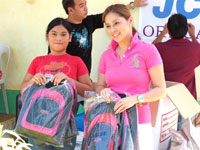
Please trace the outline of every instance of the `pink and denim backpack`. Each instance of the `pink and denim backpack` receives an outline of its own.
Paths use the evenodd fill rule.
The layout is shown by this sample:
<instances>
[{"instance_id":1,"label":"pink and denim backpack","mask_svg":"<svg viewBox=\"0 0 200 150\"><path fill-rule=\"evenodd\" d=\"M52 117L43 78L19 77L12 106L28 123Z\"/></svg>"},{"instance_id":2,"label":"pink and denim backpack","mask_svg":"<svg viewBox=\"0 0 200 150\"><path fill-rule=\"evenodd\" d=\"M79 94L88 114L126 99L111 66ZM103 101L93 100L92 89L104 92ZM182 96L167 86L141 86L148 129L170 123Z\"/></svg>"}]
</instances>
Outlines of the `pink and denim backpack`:
<instances>
[{"instance_id":1,"label":"pink and denim backpack","mask_svg":"<svg viewBox=\"0 0 200 150\"><path fill-rule=\"evenodd\" d=\"M102 103L98 103L89 108L85 116L84 133L84 138L82 144L82 150L115 150L118 146L118 136L118 121L113 109L115 103L113 102L112 101L109 105L105 102L100 102Z\"/></svg>"},{"instance_id":2,"label":"pink and denim backpack","mask_svg":"<svg viewBox=\"0 0 200 150\"><path fill-rule=\"evenodd\" d=\"M137 115L136 108L135 106L119 114L115 114L114 109L115 103L121 99L118 94L117 94L113 92L109 95L112 100L110 103L106 103L104 99L101 97L97 96L86 100L85 105L86 113L84 123L84 136L81 149L84 150L135 150L136 148L137 123Z\"/></svg>"},{"instance_id":3,"label":"pink and denim backpack","mask_svg":"<svg viewBox=\"0 0 200 150\"><path fill-rule=\"evenodd\" d=\"M63 84L49 88L43 86L39 86L35 84L25 90L23 94L24 98L24 103L20 112L16 127L16 132L23 136L31 138L44 143L56 146L62 146L65 136L70 137L72 133L77 132L76 121L75 116L75 109L77 108L76 89L73 83L68 82L64 82ZM69 127L68 128L69 124L73 124L74 126L73 128ZM74 131L70 131L73 129ZM75 121L74 123L71 122Z\"/></svg>"}]
</instances>

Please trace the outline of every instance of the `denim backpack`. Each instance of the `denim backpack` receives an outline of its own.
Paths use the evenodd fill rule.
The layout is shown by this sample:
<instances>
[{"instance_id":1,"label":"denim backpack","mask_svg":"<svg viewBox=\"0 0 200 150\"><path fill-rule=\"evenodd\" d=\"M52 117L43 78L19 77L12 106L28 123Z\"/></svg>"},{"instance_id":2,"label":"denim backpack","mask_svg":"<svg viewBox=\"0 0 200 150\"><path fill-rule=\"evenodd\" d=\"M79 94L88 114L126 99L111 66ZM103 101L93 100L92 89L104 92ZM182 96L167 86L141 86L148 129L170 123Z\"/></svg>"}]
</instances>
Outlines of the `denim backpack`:
<instances>
[{"instance_id":1,"label":"denim backpack","mask_svg":"<svg viewBox=\"0 0 200 150\"><path fill-rule=\"evenodd\" d=\"M24 103L20 112L16 127L16 132L23 136L35 139L41 142L52 145L57 146L62 146L65 136L72 136L70 135L66 135L66 131L69 131L68 127L71 122L75 120L73 111L77 105L76 93L76 89L73 83L68 82L64 82L63 84L49 88L43 86L39 86L35 84L25 90L23 94L24 99ZM76 122L72 124L75 125L74 130L77 130ZM68 134L72 134L71 130Z\"/></svg>"}]
</instances>

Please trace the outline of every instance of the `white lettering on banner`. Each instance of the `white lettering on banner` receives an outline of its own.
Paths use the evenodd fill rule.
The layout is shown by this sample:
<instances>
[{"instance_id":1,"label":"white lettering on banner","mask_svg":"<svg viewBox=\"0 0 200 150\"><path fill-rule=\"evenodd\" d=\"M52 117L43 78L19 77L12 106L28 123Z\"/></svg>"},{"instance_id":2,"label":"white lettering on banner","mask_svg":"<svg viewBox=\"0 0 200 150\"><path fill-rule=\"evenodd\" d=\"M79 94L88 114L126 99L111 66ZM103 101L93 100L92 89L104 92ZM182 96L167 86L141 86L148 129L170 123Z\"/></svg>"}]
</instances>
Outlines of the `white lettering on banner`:
<instances>
[{"instance_id":1,"label":"white lettering on banner","mask_svg":"<svg viewBox=\"0 0 200 150\"><path fill-rule=\"evenodd\" d=\"M176 108L174 109L173 110L168 112L168 113L162 115L161 124L160 140L160 144L161 143L168 139L168 137L169 139L171 135L169 131L171 129L175 129L176 131L177 125L177 121L178 111Z\"/></svg>"},{"instance_id":2,"label":"white lettering on banner","mask_svg":"<svg viewBox=\"0 0 200 150\"><path fill-rule=\"evenodd\" d=\"M176 13L180 13L187 17L188 21L188 23L192 23L195 27L195 35L198 41L200 42L200 30L199 26L200 14L200 0L148 0L148 4L150 4L145 7L141 7L140 9L139 26L139 31L141 39L148 42L152 42L160 33L163 29L164 25L167 23L168 19L171 15ZM163 41L165 41L169 39L169 35L167 35L164 39ZM187 33L186 38L191 39Z\"/></svg>"}]
</instances>

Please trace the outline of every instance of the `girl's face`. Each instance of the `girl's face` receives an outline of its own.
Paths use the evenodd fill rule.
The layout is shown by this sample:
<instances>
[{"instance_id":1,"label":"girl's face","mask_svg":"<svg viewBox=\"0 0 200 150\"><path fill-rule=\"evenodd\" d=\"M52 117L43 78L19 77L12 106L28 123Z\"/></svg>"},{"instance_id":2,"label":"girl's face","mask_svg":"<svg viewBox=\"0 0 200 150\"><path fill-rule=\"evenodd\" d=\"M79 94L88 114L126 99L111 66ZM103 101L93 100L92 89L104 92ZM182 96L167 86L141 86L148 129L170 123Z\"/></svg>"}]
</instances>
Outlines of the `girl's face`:
<instances>
[{"instance_id":1,"label":"girl's face","mask_svg":"<svg viewBox=\"0 0 200 150\"><path fill-rule=\"evenodd\" d=\"M107 14L105 18L105 25L107 32L112 39L119 43L119 42L123 42L124 40L128 40L127 39L130 35L131 34L132 36L132 25L133 21L132 17L128 17L130 18L127 20L123 17L119 16L117 13L111 12Z\"/></svg>"},{"instance_id":2,"label":"girl's face","mask_svg":"<svg viewBox=\"0 0 200 150\"><path fill-rule=\"evenodd\" d=\"M66 49L68 45L68 44L71 40L71 34L69 34L68 30L62 25L58 25L54 27L48 32L47 37L47 39L49 43L51 54L56 55L61 55L66 53Z\"/></svg>"}]
</instances>

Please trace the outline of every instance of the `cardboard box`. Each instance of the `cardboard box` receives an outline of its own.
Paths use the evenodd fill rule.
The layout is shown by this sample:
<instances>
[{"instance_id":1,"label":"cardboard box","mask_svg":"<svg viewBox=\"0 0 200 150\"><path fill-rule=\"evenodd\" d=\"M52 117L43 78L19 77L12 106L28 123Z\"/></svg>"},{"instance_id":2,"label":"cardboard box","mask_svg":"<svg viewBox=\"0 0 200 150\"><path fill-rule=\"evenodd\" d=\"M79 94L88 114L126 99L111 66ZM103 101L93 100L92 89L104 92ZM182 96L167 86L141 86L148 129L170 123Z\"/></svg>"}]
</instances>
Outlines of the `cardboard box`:
<instances>
[{"instance_id":1,"label":"cardboard box","mask_svg":"<svg viewBox=\"0 0 200 150\"><path fill-rule=\"evenodd\" d=\"M195 70L195 75L196 87L197 95L197 99L200 100L200 66L198 66Z\"/></svg>"},{"instance_id":2,"label":"cardboard box","mask_svg":"<svg viewBox=\"0 0 200 150\"><path fill-rule=\"evenodd\" d=\"M154 141L154 149L157 150L168 150L170 145L169 145L171 137L170 130L170 129L174 129L177 130L178 115L178 111L182 116L184 118L190 118L192 117L199 112L200 112L200 106L197 102L184 85L180 83L166 81L167 89L167 96L159 101L150 103L151 110L153 131Z\"/></svg>"}]
</instances>

